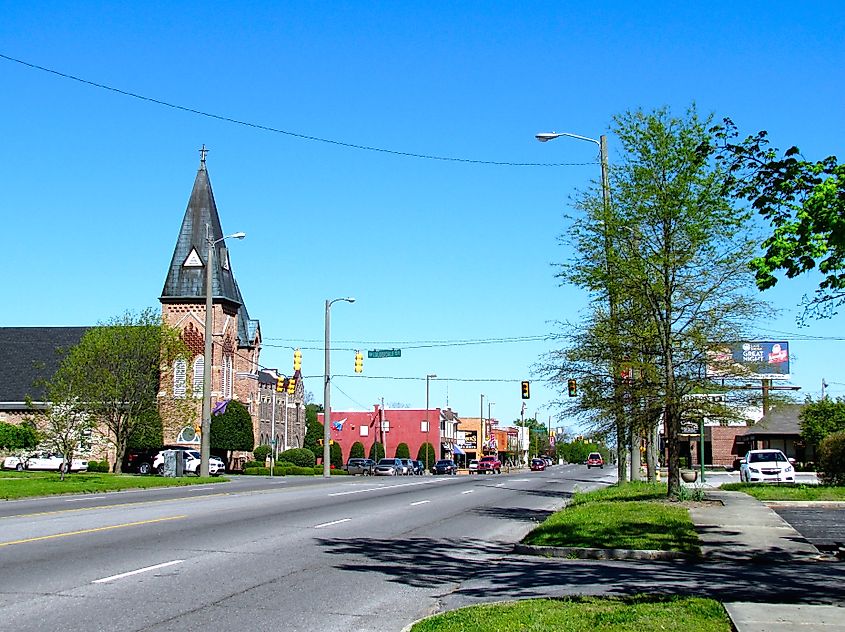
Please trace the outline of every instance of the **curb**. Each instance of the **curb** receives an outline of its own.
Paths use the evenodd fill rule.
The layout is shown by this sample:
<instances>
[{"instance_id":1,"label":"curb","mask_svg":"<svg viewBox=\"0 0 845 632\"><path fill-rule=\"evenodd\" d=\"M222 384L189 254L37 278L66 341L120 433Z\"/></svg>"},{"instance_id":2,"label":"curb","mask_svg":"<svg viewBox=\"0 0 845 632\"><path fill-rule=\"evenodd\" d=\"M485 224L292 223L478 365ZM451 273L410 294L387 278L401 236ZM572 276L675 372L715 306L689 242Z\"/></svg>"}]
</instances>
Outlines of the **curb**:
<instances>
[{"instance_id":1,"label":"curb","mask_svg":"<svg viewBox=\"0 0 845 632\"><path fill-rule=\"evenodd\" d=\"M577 547L555 547L520 544L514 545L514 553L519 554L558 558L604 560L694 560L699 558L677 551L647 550L608 549Z\"/></svg>"}]
</instances>

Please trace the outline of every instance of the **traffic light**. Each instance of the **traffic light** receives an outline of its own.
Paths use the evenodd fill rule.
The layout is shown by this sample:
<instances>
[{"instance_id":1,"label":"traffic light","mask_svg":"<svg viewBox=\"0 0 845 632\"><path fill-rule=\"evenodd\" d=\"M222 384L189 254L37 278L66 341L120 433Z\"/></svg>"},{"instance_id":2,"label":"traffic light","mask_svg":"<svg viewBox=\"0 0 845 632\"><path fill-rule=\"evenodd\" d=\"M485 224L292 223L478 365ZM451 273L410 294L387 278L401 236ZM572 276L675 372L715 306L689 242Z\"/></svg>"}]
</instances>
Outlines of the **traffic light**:
<instances>
[{"instance_id":1,"label":"traffic light","mask_svg":"<svg viewBox=\"0 0 845 632\"><path fill-rule=\"evenodd\" d=\"M355 357L354 368L355 373L363 373L363 356L360 351L356 351Z\"/></svg>"},{"instance_id":2,"label":"traffic light","mask_svg":"<svg viewBox=\"0 0 845 632\"><path fill-rule=\"evenodd\" d=\"M293 365L294 371L298 371L301 370L301 366L302 354L300 350L296 349L294 352L294 356Z\"/></svg>"},{"instance_id":3,"label":"traffic light","mask_svg":"<svg viewBox=\"0 0 845 632\"><path fill-rule=\"evenodd\" d=\"M322 439L318 439L318 444L321 446L325 445L324 444L324 440L321 438Z\"/></svg>"},{"instance_id":4,"label":"traffic light","mask_svg":"<svg viewBox=\"0 0 845 632\"><path fill-rule=\"evenodd\" d=\"M279 377L277 378L276 387L276 391L279 392L283 392L284 390L284 379L283 377Z\"/></svg>"},{"instance_id":5,"label":"traffic light","mask_svg":"<svg viewBox=\"0 0 845 632\"><path fill-rule=\"evenodd\" d=\"M568 379L568 393L569 397L577 397L577 381L574 379Z\"/></svg>"},{"instance_id":6,"label":"traffic light","mask_svg":"<svg viewBox=\"0 0 845 632\"><path fill-rule=\"evenodd\" d=\"M521 381L521 393L522 399L530 399L530 381Z\"/></svg>"},{"instance_id":7,"label":"traffic light","mask_svg":"<svg viewBox=\"0 0 845 632\"><path fill-rule=\"evenodd\" d=\"M287 390L287 394L291 395L295 394L296 386L296 379L291 377L288 381Z\"/></svg>"}]
</instances>

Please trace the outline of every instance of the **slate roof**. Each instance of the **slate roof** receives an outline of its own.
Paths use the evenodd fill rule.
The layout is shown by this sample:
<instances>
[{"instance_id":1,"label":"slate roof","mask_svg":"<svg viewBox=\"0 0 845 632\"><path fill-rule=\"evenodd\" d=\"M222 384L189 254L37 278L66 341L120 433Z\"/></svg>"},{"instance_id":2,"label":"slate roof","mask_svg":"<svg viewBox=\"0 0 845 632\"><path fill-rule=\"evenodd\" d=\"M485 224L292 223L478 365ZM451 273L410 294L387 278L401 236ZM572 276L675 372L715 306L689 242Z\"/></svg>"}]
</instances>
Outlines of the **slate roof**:
<instances>
[{"instance_id":1,"label":"slate roof","mask_svg":"<svg viewBox=\"0 0 845 632\"><path fill-rule=\"evenodd\" d=\"M1 327L0 332L0 407L5 409L20 408L28 394L35 401L42 401L44 396L43 388L38 388L34 385L39 379L47 380L56 372L62 358L60 351L68 349L78 343L89 327Z\"/></svg>"},{"instance_id":2,"label":"slate roof","mask_svg":"<svg viewBox=\"0 0 845 632\"><path fill-rule=\"evenodd\" d=\"M749 427L743 434L747 436L794 435L800 434L800 424L799 415L804 406L801 404L783 404L772 410L757 423Z\"/></svg>"}]
</instances>

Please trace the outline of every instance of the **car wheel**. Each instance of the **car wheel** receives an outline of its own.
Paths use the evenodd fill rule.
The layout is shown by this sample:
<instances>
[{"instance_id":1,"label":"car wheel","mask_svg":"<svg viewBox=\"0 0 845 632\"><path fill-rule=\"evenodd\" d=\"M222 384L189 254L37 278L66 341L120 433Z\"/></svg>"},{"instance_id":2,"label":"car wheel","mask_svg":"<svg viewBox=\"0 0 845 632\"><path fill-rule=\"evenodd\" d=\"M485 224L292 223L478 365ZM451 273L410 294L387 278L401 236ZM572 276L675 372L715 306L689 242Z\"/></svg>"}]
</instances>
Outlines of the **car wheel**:
<instances>
[{"instance_id":1,"label":"car wheel","mask_svg":"<svg viewBox=\"0 0 845 632\"><path fill-rule=\"evenodd\" d=\"M67 464L60 464L59 467L59 472L62 473L68 473L68 469L69 469Z\"/></svg>"},{"instance_id":2,"label":"car wheel","mask_svg":"<svg viewBox=\"0 0 845 632\"><path fill-rule=\"evenodd\" d=\"M161 476L163 473L164 469L163 465L164 464L160 465L155 469L157 475Z\"/></svg>"},{"instance_id":3,"label":"car wheel","mask_svg":"<svg viewBox=\"0 0 845 632\"><path fill-rule=\"evenodd\" d=\"M138 473L143 475L147 475L151 473L152 469L152 468L150 464L146 462L142 462L138 467Z\"/></svg>"},{"instance_id":4,"label":"car wheel","mask_svg":"<svg viewBox=\"0 0 845 632\"><path fill-rule=\"evenodd\" d=\"M24 469L24 467L22 463L18 463L16 466L16 470L19 472L23 471Z\"/></svg>"},{"instance_id":5,"label":"car wheel","mask_svg":"<svg viewBox=\"0 0 845 632\"><path fill-rule=\"evenodd\" d=\"M591 467L588 463L587 468L590 469L591 469Z\"/></svg>"}]
</instances>

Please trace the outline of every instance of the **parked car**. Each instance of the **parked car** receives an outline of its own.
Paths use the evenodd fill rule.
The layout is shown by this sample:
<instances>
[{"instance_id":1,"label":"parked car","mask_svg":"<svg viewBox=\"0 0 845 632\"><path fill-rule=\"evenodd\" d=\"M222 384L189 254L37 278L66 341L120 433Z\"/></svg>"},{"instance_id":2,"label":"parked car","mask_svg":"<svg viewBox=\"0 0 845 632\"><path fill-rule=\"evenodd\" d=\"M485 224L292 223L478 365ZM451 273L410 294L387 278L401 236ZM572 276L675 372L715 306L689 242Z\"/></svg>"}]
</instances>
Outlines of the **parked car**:
<instances>
[{"instance_id":1,"label":"parked car","mask_svg":"<svg viewBox=\"0 0 845 632\"><path fill-rule=\"evenodd\" d=\"M350 458L344 468L349 474L354 475L358 474L366 476L374 474L375 467L376 465L374 460L366 458Z\"/></svg>"},{"instance_id":2,"label":"parked car","mask_svg":"<svg viewBox=\"0 0 845 632\"><path fill-rule=\"evenodd\" d=\"M457 466L454 461L444 459L442 460L438 460L433 466L431 470L434 475L457 475Z\"/></svg>"},{"instance_id":3,"label":"parked car","mask_svg":"<svg viewBox=\"0 0 845 632\"><path fill-rule=\"evenodd\" d=\"M402 475L412 475L414 468L414 462L409 458L399 458L403 468Z\"/></svg>"},{"instance_id":4,"label":"parked car","mask_svg":"<svg viewBox=\"0 0 845 632\"><path fill-rule=\"evenodd\" d=\"M127 473L151 474L155 471L152 464L159 452L166 449L186 449L182 446L166 445L161 447L138 450L133 449L127 450L122 465L122 472Z\"/></svg>"},{"instance_id":5,"label":"parked car","mask_svg":"<svg viewBox=\"0 0 845 632\"><path fill-rule=\"evenodd\" d=\"M547 467L551 467L554 463L551 457L545 456L542 457L546 463Z\"/></svg>"},{"instance_id":6,"label":"parked car","mask_svg":"<svg viewBox=\"0 0 845 632\"><path fill-rule=\"evenodd\" d=\"M532 458L530 464L530 469L533 471L544 471L547 465L546 460L541 458Z\"/></svg>"},{"instance_id":7,"label":"parked car","mask_svg":"<svg viewBox=\"0 0 845 632\"><path fill-rule=\"evenodd\" d=\"M589 469L593 467L598 467L602 469L604 464L603 458L600 453L596 452L591 452L588 456L586 464Z\"/></svg>"},{"instance_id":8,"label":"parked car","mask_svg":"<svg viewBox=\"0 0 845 632\"><path fill-rule=\"evenodd\" d=\"M184 452L184 474L193 474L198 476L200 472L201 460L201 456L200 452L192 448L178 447L172 450ZM213 476L217 476L221 474L225 471L225 465L222 460L217 457L211 456L209 459L209 475ZM153 460L152 467L157 474L162 474L164 466L164 452L167 450L161 450Z\"/></svg>"},{"instance_id":9,"label":"parked car","mask_svg":"<svg viewBox=\"0 0 845 632\"><path fill-rule=\"evenodd\" d=\"M421 475L425 474L425 464L420 460L412 460L413 468L413 475Z\"/></svg>"},{"instance_id":10,"label":"parked car","mask_svg":"<svg viewBox=\"0 0 845 632\"><path fill-rule=\"evenodd\" d=\"M473 474L478 472L478 460L474 459L473 459L469 461L468 469L470 474Z\"/></svg>"},{"instance_id":11,"label":"parked car","mask_svg":"<svg viewBox=\"0 0 845 632\"><path fill-rule=\"evenodd\" d=\"M740 480L747 483L756 482L784 482L795 483L795 477L794 462L787 458L782 451L775 449L766 449L764 450L752 450L747 453L744 459L740 459Z\"/></svg>"},{"instance_id":12,"label":"parked car","mask_svg":"<svg viewBox=\"0 0 845 632\"><path fill-rule=\"evenodd\" d=\"M491 473L500 474L502 465L500 460L495 456L484 456L478 463L477 471L484 474Z\"/></svg>"},{"instance_id":13,"label":"parked car","mask_svg":"<svg viewBox=\"0 0 845 632\"><path fill-rule=\"evenodd\" d=\"M19 471L27 470L68 471L67 465L62 454L43 450L25 454L6 457L3 462L3 469L13 469ZM88 468L88 461L83 459L73 459L70 465L70 471L75 472L86 471Z\"/></svg>"},{"instance_id":14,"label":"parked car","mask_svg":"<svg viewBox=\"0 0 845 632\"><path fill-rule=\"evenodd\" d=\"M403 465L400 459L396 458L384 458L379 460L379 461L375 468L374 472L376 476L394 476L401 475L403 471Z\"/></svg>"}]
</instances>

